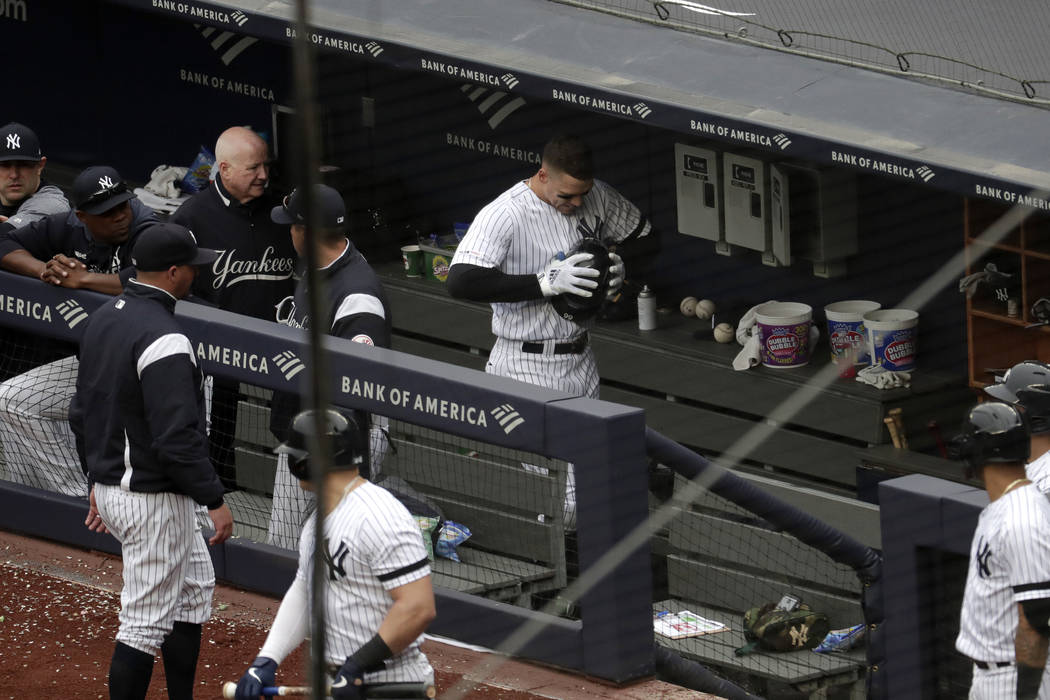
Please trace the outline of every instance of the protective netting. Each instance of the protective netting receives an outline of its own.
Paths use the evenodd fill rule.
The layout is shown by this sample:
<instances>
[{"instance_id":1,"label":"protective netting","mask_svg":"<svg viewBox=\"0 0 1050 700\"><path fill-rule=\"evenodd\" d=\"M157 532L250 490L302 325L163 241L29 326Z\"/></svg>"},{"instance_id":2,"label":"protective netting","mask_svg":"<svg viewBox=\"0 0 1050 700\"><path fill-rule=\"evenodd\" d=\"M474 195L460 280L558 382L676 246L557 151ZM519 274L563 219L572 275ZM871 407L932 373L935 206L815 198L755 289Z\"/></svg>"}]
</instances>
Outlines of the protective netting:
<instances>
[{"instance_id":1,"label":"protective netting","mask_svg":"<svg viewBox=\"0 0 1050 700\"><path fill-rule=\"evenodd\" d=\"M825 684L849 687L862 675L860 667L864 665L863 646L824 653L806 652L803 659L787 658L775 653L736 653L750 641L745 635L744 614L751 608L780 603L784 596L791 596L816 613L826 615L831 630L843 629L865 624L860 602L862 586L854 570L778 530L767 521L717 495L704 491L690 503L675 502L676 515L666 530L667 599L655 602L654 614L687 610L715 623L724 624L725 630L678 639L657 635L657 642L690 656L697 656L758 695L773 695L784 686L804 687L806 675L819 670ZM783 640L801 649L821 641L808 635L818 633L817 624L800 627L798 633ZM684 482L679 476L675 488L676 495L684 492Z\"/></svg>"},{"instance_id":2,"label":"protective netting","mask_svg":"<svg viewBox=\"0 0 1050 700\"><path fill-rule=\"evenodd\" d=\"M1040 31L1050 20L1050 6L1034 3L1014 3L1009 6L980 2L909 2L894 0L870 3L840 3L821 0L787 3L764 0L728 0L702 3L689 0L554 0L658 24L673 29L713 34L734 40L908 76L930 78L992 94L1045 105L1050 104L1050 53Z\"/></svg>"}]
</instances>

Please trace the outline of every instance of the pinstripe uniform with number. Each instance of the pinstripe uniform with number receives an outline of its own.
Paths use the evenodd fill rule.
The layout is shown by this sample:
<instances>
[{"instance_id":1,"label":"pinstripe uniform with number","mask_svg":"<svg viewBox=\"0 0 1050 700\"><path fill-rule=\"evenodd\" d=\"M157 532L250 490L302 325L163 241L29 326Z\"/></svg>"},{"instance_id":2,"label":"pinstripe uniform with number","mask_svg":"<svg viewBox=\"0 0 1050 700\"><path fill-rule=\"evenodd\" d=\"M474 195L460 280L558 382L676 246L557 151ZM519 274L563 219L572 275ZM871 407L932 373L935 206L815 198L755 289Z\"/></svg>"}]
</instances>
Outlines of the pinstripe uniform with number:
<instances>
[{"instance_id":1,"label":"pinstripe uniform with number","mask_svg":"<svg viewBox=\"0 0 1050 700\"><path fill-rule=\"evenodd\" d=\"M197 503L218 509L223 503L223 488L208 457L204 428L203 379L190 343L173 316L175 298L164 290L131 279L123 294L91 314L81 342L79 374L69 416L84 470L93 486L99 512L105 525L121 543L124 568L118 641L140 651L155 654L176 621L200 625L209 619L215 573L195 515Z\"/></svg>"},{"instance_id":2,"label":"pinstripe uniform with number","mask_svg":"<svg viewBox=\"0 0 1050 700\"><path fill-rule=\"evenodd\" d=\"M1024 600L1050 598L1050 501L1034 485L1028 484L1008 491L982 510L971 547L969 567L956 646L957 650L976 662L970 696L974 700L1010 700L1014 699L1017 676L1014 643L1018 622L1018 604ZM1044 673L1039 699L1050 699L1050 674Z\"/></svg>"},{"instance_id":3,"label":"pinstripe uniform with number","mask_svg":"<svg viewBox=\"0 0 1050 700\"><path fill-rule=\"evenodd\" d=\"M385 293L377 276L360 252L347 239L347 247L340 257L322 270L326 280L325 290L331 300L330 319L326 326L328 334L368 345L390 347L391 321ZM299 483L287 470L287 455L280 455L276 472L268 540L270 544L290 549L295 547L304 521L315 508L315 495L300 488ZM368 431L370 444L369 471L362 470L362 475L376 478L389 445L384 430L388 420L382 416L372 416L371 428L368 414L356 411L355 420ZM294 327L305 328L309 327L307 285L304 275L297 285L294 297L289 297L278 306L277 321ZM291 394L275 394L271 416L271 430L279 439L284 440L290 420L299 410L299 396Z\"/></svg>"},{"instance_id":4,"label":"pinstripe uniform with number","mask_svg":"<svg viewBox=\"0 0 1050 700\"><path fill-rule=\"evenodd\" d=\"M634 235L647 235L650 226L635 206L609 185L594 179L592 190L583 197L581 206L571 215L565 215L538 197L524 181L516 184L482 209L474 220L457 249L452 262L494 268L511 275L536 274L560 254L568 254L584 238L578 226L594 227L599 218L603 223L602 236L607 242L618 242ZM561 318L545 298L520 302L492 302L492 330L497 339L486 367L487 372L583 396L598 398L598 374L592 350L589 346L579 353L553 354L553 344L581 339L584 330L579 324ZM545 348L539 353L522 352L522 342L541 342Z\"/></svg>"},{"instance_id":5,"label":"pinstripe uniform with number","mask_svg":"<svg viewBox=\"0 0 1050 700\"><path fill-rule=\"evenodd\" d=\"M328 578L324 593L327 664L336 668L374 636L391 607L392 601L389 591L430 575L429 563L419 527L404 506L389 491L363 480L346 494L324 521L325 570ZM365 683L431 681L434 672L420 648L422 635L385 662L385 668L365 675ZM299 545L299 562L295 580L284 600L305 601L311 588L315 534L313 522L303 529ZM283 631L271 632L259 654L280 663L303 639L307 631L304 623L290 631L292 639L282 638Z\"/></svg>"}]
</instances>

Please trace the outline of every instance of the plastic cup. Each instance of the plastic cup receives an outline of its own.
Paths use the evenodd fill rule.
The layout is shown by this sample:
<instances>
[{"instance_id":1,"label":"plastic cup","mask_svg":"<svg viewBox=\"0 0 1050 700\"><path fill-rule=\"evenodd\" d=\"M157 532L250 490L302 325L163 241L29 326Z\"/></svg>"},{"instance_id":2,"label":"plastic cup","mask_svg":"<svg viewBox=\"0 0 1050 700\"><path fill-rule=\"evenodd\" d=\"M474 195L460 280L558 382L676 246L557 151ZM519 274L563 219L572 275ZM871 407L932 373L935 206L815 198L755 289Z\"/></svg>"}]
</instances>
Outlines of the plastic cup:
<instances>
[{"instance_id":1,"label":"plastic cup","mask_svg":"<svg viewBox=\"0 0 1050 700\"><path fill-rule=\"evenodd\" d=\"M405 271L407 277L414 278L422 277L423 273L423 252L419 245L407 245L401 247L402 259Z\"/></svg>"}]
</instances>

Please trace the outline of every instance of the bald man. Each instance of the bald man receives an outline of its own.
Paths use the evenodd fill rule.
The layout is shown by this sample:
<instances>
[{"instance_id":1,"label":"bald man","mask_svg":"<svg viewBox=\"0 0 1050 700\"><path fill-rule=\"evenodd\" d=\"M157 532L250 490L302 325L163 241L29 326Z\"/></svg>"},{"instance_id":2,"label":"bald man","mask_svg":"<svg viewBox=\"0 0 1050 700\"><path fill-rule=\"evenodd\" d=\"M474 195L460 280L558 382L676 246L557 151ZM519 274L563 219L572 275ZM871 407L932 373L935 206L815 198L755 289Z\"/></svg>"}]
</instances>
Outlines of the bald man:
<instances>
[{"instance_id":1,"label":"bald man","mask_svg":"<svg viewBox=\"0 0 1050 700\"><path fill-rule=\"evenodd\" d=\"M193 288L193 293L225 310L271 321L275 320L275 305L294 292L293 270L297 259L287 227L271 221L270 212L283 198L269 190L269 154L266 142L250 129L237 126L226 130L218 137L215 148L217 174L212 184L189 199L172 215L171 221L190 228L201 247L215 249L219 256L210 266L201 269ZM236 480L232 442L239 396L237 382L215 378L210 429L211 457L226 488L236 488Z\"/></svg>"}]
</instances>

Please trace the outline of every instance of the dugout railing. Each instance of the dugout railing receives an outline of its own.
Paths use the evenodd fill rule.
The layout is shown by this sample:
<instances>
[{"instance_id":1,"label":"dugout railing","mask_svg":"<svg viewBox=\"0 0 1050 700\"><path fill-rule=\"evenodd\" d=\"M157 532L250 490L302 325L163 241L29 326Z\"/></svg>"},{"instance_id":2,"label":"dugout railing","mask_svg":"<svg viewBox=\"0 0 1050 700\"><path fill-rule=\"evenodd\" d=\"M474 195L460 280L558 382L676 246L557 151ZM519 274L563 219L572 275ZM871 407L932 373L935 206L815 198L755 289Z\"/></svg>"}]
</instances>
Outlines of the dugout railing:
<instances>
[{"instance_id":1,"label":"dugout railing","mask_svg":"<svg viewBox=\"0 0 1050 700\"><path fill-rule=\"evenodd\" d=\"M366 410L421 427L506 448L540 454L574 464L577 490L577 539L579 571L585 572L648 516L644 412L638 409L569 395L395 351L359 346L326 337L330 394L337 405ZM640 542L579 597L580 618L575 620L437 587L438 617L429 629L435 633L620 683L651 674L654 668L649 542ZM175 310L206 374L274 390L298 391L308 350L304 331L181 301ZM108 298L95 293L48 286L30 278L0 272L0 326L58 340L77 342L88 314ZM0 528L110 552L119 550L113 538L92 533L83 526L84 501L0 480ZM211 549L217 577L233 585L280 595L290 581L295 568L294 553L247 540L235 539ZM502 420L510 412L517 414L512 421ZM506 648L512 634L515 648Z\"/></svg>"}]
</instances>

